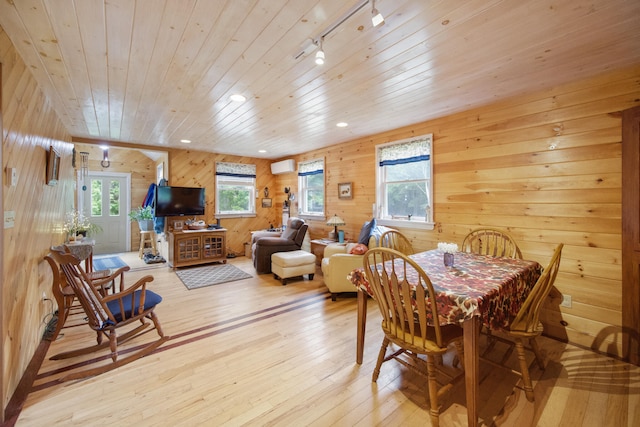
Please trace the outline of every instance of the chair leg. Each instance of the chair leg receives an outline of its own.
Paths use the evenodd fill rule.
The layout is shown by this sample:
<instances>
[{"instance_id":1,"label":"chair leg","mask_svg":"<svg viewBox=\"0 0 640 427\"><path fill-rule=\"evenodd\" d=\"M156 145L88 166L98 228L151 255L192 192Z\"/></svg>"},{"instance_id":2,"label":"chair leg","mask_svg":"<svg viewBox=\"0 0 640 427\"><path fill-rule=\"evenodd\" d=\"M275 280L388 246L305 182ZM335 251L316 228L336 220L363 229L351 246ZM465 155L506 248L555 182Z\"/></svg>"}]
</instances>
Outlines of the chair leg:
<instances>
[{"instance_id":1,"label":"chair leg","mask_svg":"<svg viewBox=\"0 0 640 427\"><path fill-rule=\"evenodd\" d=\"M518 338L516 341L515 345L519 361L525 394L528 401L533 402L534 400L534 395L531 380L525 355L525 351L522 339Z\"/></svg>"},{"instance_id":2,"label":"chair leg","mask_svg":"<svg viewBox=\"0 0 640 427\"><path fill-rule=\"evenodd\" d=\"M535 337L531 337L533 338L530 338L530 344L536 359L537 363L541 370L544 370L545 368L544 364L544 360L541 353L539 348Z\"/></svg>"},{"instance_id":3,"label":"chair leg","mask_svg":"<svg viewBox=\"0 0 640 427\"><path fill-rule=\"evenodd\" d=\"M386 351L389 343L389 339L385 337L383 340L379 353L375 369L374 370L372 377L372 381L375 382L377 381L380 371L381 366L385 359Z\"/></svg>"},{"instance_id":4,"label":"chair leg","mask_svg":"<svg viewBox=\"0 0 640 427\"><path fill-rule=\"evenodd\" d=\"M115 330L116 329L112 329L109 334L109 341L112 361L114 362L118 361L117 360L118 353L117 348L118 343L117 334Z\"/></svg>"},{"instance_id":5,"label":"chair leg","mask_svg":"<svg viewBox=\"0 0 640 427\"><path fill-rule=\"evenodd\" d=\"M429 391L430 407L430 413L431 425L434 427L439 427L439 415L438 392L438 388L436 376L435 357L431 355L427 355L428 386Z\"/></svg>"},{"instance_id":6,"label":"chair leg","mask_svg":"<svg viewBox=\"0 0 640 427\"><path fill-rule=\"evenodd\" d=\"M459 367L464 370L464 348L463 341L461 340L457 340L456 342L455 340L455 344L457 355L457 362L453 364L455 365L453 366ZM453 359L456 360L456 358Z\"/></svg>"}]
</instances>

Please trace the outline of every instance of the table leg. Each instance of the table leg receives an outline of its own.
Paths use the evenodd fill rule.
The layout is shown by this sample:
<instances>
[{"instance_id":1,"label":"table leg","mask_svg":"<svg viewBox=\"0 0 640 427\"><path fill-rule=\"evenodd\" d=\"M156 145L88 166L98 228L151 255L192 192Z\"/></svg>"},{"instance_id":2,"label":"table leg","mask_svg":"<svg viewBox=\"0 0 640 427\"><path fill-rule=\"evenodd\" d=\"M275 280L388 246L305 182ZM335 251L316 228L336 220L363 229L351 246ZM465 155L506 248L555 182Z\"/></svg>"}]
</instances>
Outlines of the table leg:
<instances>
[{"instance_id":1,"label":"table leg","mask_svg":"<svg viewBox=\"0 0 640 427\"><path fill-rule=\"evenodd\" d=\"M478 423L478 414L477 401L479 386L479 336L481 321L479 316L473 316L463 322L464 358L465 379L466 393L466 400L468 415L468 427L477 427Z\"/></svg>"},{"instance_id":2,"label":"table leg","mask_svg":"<svg viewBox=\"0 0 640 427\"><path fill-rule=\"evenodd\" d=\"M367 295L362 291L358 289L357 296L357 349L356 360L357 364L362 364L363 359L364 343L366 325L367 305Z\"/></svg>"}]
</instances>

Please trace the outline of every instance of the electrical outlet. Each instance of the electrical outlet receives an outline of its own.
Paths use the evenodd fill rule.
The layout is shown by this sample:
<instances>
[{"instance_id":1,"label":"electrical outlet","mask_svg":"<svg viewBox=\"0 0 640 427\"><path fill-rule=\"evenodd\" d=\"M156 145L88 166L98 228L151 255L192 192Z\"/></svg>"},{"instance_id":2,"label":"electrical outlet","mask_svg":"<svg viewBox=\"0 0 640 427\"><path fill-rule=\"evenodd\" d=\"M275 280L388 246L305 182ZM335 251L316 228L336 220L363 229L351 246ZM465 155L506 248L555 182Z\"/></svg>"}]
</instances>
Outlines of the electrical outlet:
<instances>
[{"instance_id":1,"label":"electrical outlet","mask_svg":"<svg viewBox=\"0 0 640 427\"><path fill-rule=\"evenodd\" d=\"M572 299L570 295L563 295L563 299L561 305L562 307L571 308L572 306Z\"/></svg>"}]
</instances>

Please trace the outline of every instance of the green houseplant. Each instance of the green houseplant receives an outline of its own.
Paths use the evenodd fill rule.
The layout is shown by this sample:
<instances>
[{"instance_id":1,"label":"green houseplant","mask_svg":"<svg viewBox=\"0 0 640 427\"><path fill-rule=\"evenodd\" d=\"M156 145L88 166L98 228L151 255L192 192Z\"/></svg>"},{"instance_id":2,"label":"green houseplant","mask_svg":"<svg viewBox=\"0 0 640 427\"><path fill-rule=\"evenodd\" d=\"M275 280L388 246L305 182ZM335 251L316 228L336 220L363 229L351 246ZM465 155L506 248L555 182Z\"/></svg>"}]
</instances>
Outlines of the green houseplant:
<instances>
[{"instance_id":1,"label":"green houseplant","mask_svg":"<svg viewBox=\"0 0 640 427\"><path fill-rule=\"evenodd\" d=\"M153 220L154 216L152 206L147 206L145 207L139 207L132 210L128 215L131 220L137 221L141 231L152 231L154 227Z\"/></svg>"}]
</instances>

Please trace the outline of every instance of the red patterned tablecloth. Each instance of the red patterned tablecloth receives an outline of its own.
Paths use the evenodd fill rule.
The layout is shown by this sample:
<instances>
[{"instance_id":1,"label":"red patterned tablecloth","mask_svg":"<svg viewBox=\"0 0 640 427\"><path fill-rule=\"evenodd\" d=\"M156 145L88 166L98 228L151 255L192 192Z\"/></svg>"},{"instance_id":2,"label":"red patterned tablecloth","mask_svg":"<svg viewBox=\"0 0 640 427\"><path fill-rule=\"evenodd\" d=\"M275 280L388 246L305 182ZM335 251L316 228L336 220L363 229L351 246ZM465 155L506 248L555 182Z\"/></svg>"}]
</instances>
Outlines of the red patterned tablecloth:
<instances>
[{"instance_id":1,"label":"red patterned tablecloth","mask_svg":"<svg viewBox=\"0 0 640 427\"><path fill-rule=\"evenodd\" d=\"M443 253L437 249L409 256L428 274L433 285L436 296L440 324L458 324L474 316L481 316L483 323L493 329L499 329L508 326L509 322L517 313L542 271L540 264L534 261L506 258L497 258L461 252L455 253L455 262L453 267L445 267L443 261ZM349 279L356 287L370 295L372 293L363 269L356 269L349 274Z\"/></svg>"}]
</instances>

